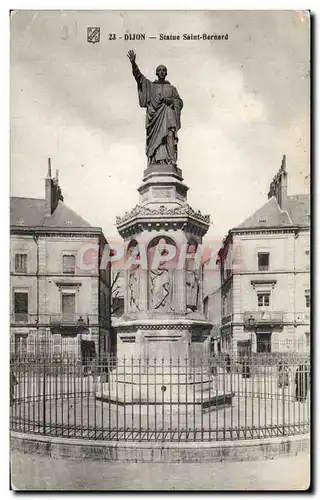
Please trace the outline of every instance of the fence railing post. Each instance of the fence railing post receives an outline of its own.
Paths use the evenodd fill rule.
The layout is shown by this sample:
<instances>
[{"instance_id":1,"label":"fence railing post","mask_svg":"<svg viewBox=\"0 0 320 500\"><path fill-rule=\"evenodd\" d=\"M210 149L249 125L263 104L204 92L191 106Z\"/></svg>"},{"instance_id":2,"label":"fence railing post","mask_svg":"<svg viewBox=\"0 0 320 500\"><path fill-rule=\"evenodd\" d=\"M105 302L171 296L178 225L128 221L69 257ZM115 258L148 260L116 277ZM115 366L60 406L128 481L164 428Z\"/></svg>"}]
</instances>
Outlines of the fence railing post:
<instances>
[{"instance_id":1,"label":"fence railing post","mask_svg":"<svg viewBox=\"0 0 320 500\"><path fill-rule=\"evenodd\" d=\"M43 350L44 344L40 342L27 353L22 352L11 359L10 383L11 409L10 419L11 429L46 436L67 436L82 439L88 438L122 440L158 440L185 441L266 438L304 433L308 431L310 422L310 370L308 353L280 351L264 351L229 359L227 354L221 353L213 359L164 358L142 359L131 357L131 362L125 358L117 360L109 356L102 366L92 364L89 376L90 357L83 359L79 367L73 353L66 350L61 358L52 355L48 346ZM13 379L11 371L19 378L13 402ZM104 380L97 377L107 369L108 374Z\"/></svg>"},{"instance_id":2,"label":"fence railing post","mask_svg":"<svg viewBox=\"0 0 320 500\"><path fill-rule=\"evenodd\" d=\"M45 436L46 434L46 378L45 374L46 370L46 364L44 358L43 359L43 432Z\"/></svg>"}]
</instances>

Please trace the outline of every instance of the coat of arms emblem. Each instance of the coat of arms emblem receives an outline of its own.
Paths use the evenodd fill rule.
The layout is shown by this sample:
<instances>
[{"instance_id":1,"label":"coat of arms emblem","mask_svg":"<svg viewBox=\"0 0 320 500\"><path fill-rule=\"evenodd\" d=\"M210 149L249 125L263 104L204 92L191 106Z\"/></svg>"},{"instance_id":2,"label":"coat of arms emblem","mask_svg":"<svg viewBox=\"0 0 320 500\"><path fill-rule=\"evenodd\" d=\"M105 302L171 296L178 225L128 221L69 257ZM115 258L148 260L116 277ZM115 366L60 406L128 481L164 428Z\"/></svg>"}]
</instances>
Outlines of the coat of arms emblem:
<instances>
[{"instance_id":1,"label":"coat of arms emblem","mask_svg":"<svg viewBox=\"0 0 320 500\"><path fill-rule=\"evenodd\" d=\"M100 42L100 27L87 27L87 42L92 43L96 43Z\"/></svg>"}]
</instances>

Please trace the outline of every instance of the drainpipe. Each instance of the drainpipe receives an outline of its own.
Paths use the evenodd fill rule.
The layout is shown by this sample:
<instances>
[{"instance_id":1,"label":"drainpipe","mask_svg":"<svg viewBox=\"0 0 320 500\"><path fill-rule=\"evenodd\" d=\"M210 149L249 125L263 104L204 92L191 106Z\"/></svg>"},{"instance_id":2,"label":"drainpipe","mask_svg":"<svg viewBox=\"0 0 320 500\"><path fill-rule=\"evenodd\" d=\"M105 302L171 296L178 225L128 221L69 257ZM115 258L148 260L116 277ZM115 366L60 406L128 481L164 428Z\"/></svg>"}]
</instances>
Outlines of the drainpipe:
<instances>
[{"instance_id":1,"label":"drainpipe","mask_svg":"<svg viewBox=\"0 0 320 500\"><path fill-rule=\"evenodd\" d=\"M98 359L98 365L102 365L102 352L104 349L102 343L103 339L102 338L101 317L101 302L100 304L101 296L101 281L100 283L101 278L100 271L101 253L102 239L100 234L99 237L99 241L98 246L99 244L98 255L98 264L97 262L98 267L97 271L98 277L98 351L97 355Z\"/></svg>"},{"instance_id":2,"label":"drainpipe","mask_svg":"<svg viewBox=\"0 0 320 500\"><path fill-rule=\"evenodd\" d=\"M102 326L101 307L101 272L100 268L102 256L102 245L103 241L100 233L99 238L98 263L98 270L97 268L98 276L98 363L101 367L105 353L105 341L104 334Z\"/></svg>"},{"instance_id":3,"label":"drainpipe","mask_svg":"<svg viewBox=\"0 0 320 500\"><path fill-rule=\"evenodd\" d=\"M34 234L33 235L33 239L37 246L37 268L36 272L37 282L37 321L36 319L37 325L37 339L39 336L39 250L38 239L38 235Z\"/></svg>"}]
</instances>

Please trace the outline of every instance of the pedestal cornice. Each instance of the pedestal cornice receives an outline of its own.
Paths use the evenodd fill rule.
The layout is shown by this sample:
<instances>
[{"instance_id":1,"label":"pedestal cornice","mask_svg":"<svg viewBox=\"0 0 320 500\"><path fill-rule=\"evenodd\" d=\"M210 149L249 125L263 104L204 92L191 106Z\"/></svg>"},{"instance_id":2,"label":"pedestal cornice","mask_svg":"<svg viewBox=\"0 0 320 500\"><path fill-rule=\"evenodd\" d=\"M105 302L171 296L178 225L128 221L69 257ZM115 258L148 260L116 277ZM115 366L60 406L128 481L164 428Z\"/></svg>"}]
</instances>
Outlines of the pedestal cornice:
<instances>
[{"instance_id":1,"label":"pedestal cornice","mask_svg":"<svg viewBox=\"0 0 320 500\"><path fill-rule=\"evenodd\" d=\"M190 205L185 204L179 207L167 208L164 204L152 209L148 207L140 205L136 205L130 212L126 212L123 217L117 217L116 223L119 234L123 237L144 231L159 230L174 230L183 229L181 230L191 229L197 232L202 236L206 234L210 224L210 215L204 215L199 211L195 211Z\"/></svg>"}]
</instances>

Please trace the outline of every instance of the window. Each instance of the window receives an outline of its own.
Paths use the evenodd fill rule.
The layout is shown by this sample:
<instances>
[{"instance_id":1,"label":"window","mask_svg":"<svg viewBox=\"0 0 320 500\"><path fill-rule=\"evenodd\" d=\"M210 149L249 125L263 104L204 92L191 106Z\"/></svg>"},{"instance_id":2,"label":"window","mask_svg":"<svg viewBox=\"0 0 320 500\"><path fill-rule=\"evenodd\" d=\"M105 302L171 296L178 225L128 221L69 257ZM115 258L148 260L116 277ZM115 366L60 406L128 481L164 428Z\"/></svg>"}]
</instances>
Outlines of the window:
<instances>
[{"instance_id":1,"label":"window","mask_svg":"<svg viewBox=\"0 0 320 500\"><path fill-rule=\"evenodd\" d=\"M15 321L18 322L27 322L28 316L28 293L26 292L15 292L14 295L14 307Z\"/></svg>"},{"instance_id":2,"label":"window","mask_svg":"<svg viewBox=\"0 0 320 500\"><path fill-rule=\"evenodd\" d=\"M75 256L73 255L63 255L63 273L66 274L75 274Z\"/></svg>"},{"instance_id":3,"label":"window","mask_svg":"<svg viewBox=\"0 0 320 500\"><path fill-rule=\"evenodd\" d=\"M305 334L306 342L306 348L309 349L310 347L310 332L306 332Z\"/></svg>"},{"instance_id":4,"label":"window","mask_svg":"<svg viewBox=\"0 0 320 500\"><path fill-rule=\"evenodd\" d=\"M74 321L75 319L75 294L73 293L65 293L63 294L62 295L62 312L63 320L68 321Z\"/></svg>"},{"instance_id":5,"label":"window","mask_svg":"<svg viewBox=\"0 0 320 500\"><path fill-rule=\"evenodd\" d=\"M260 353L270 353L271 351L271 332L260 332L262 333L257 333L257 352Z\"/></svg>"},{"instance_id":6,"label":"window","mask_svg":"<svg viewBox=\"0 0 320 500\"><path fill-rule=\"evenodd\" d=\"M223 310L223 317L227 316L228 314L228 300L227 296L224 296L223 299L223 304L222 302Z\"/></svg>"},{"instance_id":7,"label":"window","mask_svg":"<svg viewBox=\"0 0 320 500\"><path fill-rule=\"evenodd\" d=\"M258 269L262 271L268 270L269 268L269 253L258 253Z\"/></svg>"},{"instance_id":8,"label":"window","mask_svg":"<svg viewBox=\"0 0 320 500\"><path fill-rule=\"evenodd\" d=\"M242 358L251 354L252 350L252 344L250 340L247 340L243 341L237 341L237 347L239 355L239 358Z\"/></svg>"},{"instance_id":9,"label":"window","mask_svg":"<svg viewBox=\"0 0 320 500\"><path fill-rule=\"evenodd\" d=\"M62 342L61 335L53 335L53 349L55 354L60 354L61 352L61 346Z\"/></svg>"},{"instance_id":10,"label":"window","mask_svg":"<svg viewBox=\"0 0 320 500\"><path fill-rule=\"evenodd\" d=\"M310 290L308 289L309 290L305 290L305 306L306 308L310 308Z\"/></svg>"},{"instance_id":11,"label":"window","mask_svg":"<svg viewBox=\"0 0 320 500\"><path fill-rule=\"evenodd\" d=\"M206 296L203 302L203 308L204 314L206 319L208 319L208 314L209 298L207 297Z\"/></svg>"},{"instance_id":12,"label":"window","mask_svg":"<svg viewBox=\"0 0 320 500\"><path fill-rule=\"evenodd\" d=\"M27 351L27 335L16 335L14 339L14 345L15 355L17 356L25 354Z\"/></svg>"},{"instance_id":13,"label":"window","mask_svg":"<svg viewBox=\"0 0 320 500\"><path fill-rule=\"evenodd\" d=\"M257 294L258 300L258 307L269 307L270 305L270 293L265 293L265 292L263 293L259 293Z\"/></svg>"},{"instance_id":14,"label":"window","mask_svg":"<svg viewBox=\"0 0 320 500\"><path fill-rule=\"evenodd\" d=\"M15 257L15 272L18 273L27 273L27 254L16 254Z\"/></svg>"},{"instance_id":15,"label":"window","mask_svg":"<svg viewBox=\"0 0 320 500\"><path fill-rule=\"evenodd\" d=\"M308 249L306 250L305 251L306 261L305 266L306 270L310 270L310 250Z\"/></svg>"}]
</instances>

